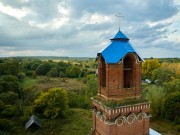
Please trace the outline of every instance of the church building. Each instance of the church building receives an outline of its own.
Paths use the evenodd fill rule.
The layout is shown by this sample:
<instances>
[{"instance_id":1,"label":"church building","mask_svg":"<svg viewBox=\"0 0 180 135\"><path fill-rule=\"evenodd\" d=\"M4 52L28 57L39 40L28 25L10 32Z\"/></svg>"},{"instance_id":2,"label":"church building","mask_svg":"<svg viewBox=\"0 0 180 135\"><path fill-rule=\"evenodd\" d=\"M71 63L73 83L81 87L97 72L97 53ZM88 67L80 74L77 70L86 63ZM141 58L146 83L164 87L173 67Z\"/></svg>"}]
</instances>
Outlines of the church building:
<instances>
[{"instance_id":1,"label":"church building","mask_svg":"<svg viewBox=\"0 0 180 135\"><path fill-rule=\"evenodd\" d=\"M126 36L119 30L114 38L110 39L111 43L107 47L97 54L98 68L98 94L96 98L92 98L93 108L93 134L96 135L149 135L149 128L150 112L149 114L150 109L150 105L148 101L142 100L141 78L141 74L143 58L140 55L131 44Z\"/></svg>"}]
</instances>

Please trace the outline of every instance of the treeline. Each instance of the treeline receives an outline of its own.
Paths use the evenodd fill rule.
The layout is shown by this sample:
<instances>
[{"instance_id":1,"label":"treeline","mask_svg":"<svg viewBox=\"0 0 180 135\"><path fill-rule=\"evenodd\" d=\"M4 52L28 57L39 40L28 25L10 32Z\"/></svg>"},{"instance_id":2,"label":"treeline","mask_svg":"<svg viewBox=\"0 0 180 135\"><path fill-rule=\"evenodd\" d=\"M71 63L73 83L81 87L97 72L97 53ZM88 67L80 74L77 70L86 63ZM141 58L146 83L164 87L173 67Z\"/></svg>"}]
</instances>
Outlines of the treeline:
<instances>
[{"instance_id":1,"label":"treeline","mask_svg":"<svg viewBox=\"0 0 180 135\"><path fill-rule=\"evenodd\" d=\"M165 62L170 63L180 63L180 58L158 58L159 62L161 63ZM145 60L151 60L155 58L152 57L150 58L145 58Z\"/></svg>"},{"instance_id":2,"label":"treeline","mask_svg":"<svg viewBox=\"0 0 180 135\"><path fill-rule=\"evenodd\" d=\"M151 85L144 86L144 90L143 92L145 96L145 97L149 99L151 104L151 112L153 116L154 119L159 118L164 118L172 121L176 123L176 124L180 124L180 97L180 63L172 62L174 63L169 62L165 62L159 63L161 62L157 59L147 59L149 60L145 60L145 61L142 65L143 80L147 80L147 79L151 80L147 83L151 83ZM177 130L179 131L180 130L180 126L177 125Z\"/></svg>"},{"instance_id":3,"label":"treeline","mask_svg":"<svg viewBox=\"0 0 180 135\"><path fill-rule=\"evenodd\" d=\"M87 75L88 74L95 73L94 67L95 68L98 66L92 61L91 67L93 67L93 70L88 68L90 67L89 65L82 62L63 62L65 61L53 62L52 60L44 61L39 60L35 59L25 59L22 61L22 65L21 65L23 69L25 74L28 76L33 76L35 77L37 75L46 75L52 77L70 77L74 78L79 77L83 77Z\"/></svg>"}]
</instances>

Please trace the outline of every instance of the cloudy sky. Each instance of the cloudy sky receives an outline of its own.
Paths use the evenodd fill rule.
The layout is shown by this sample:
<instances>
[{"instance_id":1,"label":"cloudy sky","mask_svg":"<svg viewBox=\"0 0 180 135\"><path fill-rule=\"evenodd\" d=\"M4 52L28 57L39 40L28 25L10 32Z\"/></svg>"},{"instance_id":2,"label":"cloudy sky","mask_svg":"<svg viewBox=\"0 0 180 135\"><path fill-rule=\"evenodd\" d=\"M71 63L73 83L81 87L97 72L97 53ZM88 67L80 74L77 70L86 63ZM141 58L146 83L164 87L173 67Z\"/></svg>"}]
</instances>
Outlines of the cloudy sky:
<instances>
[{"instance_id":1,"label":"cloudy sky","mask_svg":"<svg viewBox=\"0 0 180 135\"><path fill-rule=\"evenodd\" d=\"M11 56L60 56L83 57L81 56L90 57L96 57L97 52L99 51L110 43L110 38L113 38L118 31L119 27L118 19L115 15L120 12L123 17L120 20L120 27L122 32L128 37L135 48L140 52L143 57L180 57L180 0L0 0L0 57Z\"/></svg>"}]
</instances>

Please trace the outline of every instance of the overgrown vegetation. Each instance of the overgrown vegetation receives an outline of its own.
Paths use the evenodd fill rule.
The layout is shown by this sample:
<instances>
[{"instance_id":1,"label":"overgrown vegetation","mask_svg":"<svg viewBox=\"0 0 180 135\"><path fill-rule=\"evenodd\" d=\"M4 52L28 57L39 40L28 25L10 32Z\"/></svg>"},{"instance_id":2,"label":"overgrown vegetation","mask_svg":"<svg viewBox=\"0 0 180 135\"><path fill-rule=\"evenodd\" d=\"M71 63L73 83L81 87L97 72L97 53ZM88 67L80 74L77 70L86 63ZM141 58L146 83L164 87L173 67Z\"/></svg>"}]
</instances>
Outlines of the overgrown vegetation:
<instances>
[{"instance_id":1,"label":"overgrown vegetation","mask_svg":"<svg viewBox=\"0 0 180 135\"><path fill-rule=\"evenodd\" d=\"M147 98L150 101L151 105L151 112L153 117L151 118L154 120L161 118L162 119L166 119L174 123L176 128L175 128L179 133L180 117L179 113L180 107L180 63L177 62L177 58L173 64L171 60L168 64L168 61L159 63L158 59L149 59L142 64L147 66L143 66L143 78L145 79L147 78L151 80L151 84L147 84L143 86L143 97ZM156 68L146 68L149 67L153 67L155 62ZM152 69L150 70L146 71L148 69Z\"/></svg>"},{"instance_id":2,"label":"overgrown vegetation","mask_svg":"<svg viewBox=\"0 0 180 135\"><path fill-rule=\"evenodd\" d=\"M60 134L67 135L75 133L79 135L88 134L92 125L92 116L90 111L91 107L91 98L97 94L97 76L94 74L97 68L97 64L94 59L77 59L64 58L60 60L49 60L45 59L41 60L32 58L2 58L0 61L0 134L8 134L19 135L30 134L34 135L53 134ZM170 124L174 123L174 130L179 133L179 125L180 121L179 117L180 95L179 97L180 89L180 64L179 59L150 59L143 63L143 79L150 79L152 84L147 84L143 83L143 101L148 99L151 103L151 112L153 116L152 122L160 118L165 121L169 121ZM39 130L33 131L24 129L24 125L32 114L37 115L42 121L42 126ZM133 99L125 100L127 101L118 102L110 101L106 104L113 107L121 105L125 105L131 103L136 103L141 102Z\"/></svg>"}]
</instances>

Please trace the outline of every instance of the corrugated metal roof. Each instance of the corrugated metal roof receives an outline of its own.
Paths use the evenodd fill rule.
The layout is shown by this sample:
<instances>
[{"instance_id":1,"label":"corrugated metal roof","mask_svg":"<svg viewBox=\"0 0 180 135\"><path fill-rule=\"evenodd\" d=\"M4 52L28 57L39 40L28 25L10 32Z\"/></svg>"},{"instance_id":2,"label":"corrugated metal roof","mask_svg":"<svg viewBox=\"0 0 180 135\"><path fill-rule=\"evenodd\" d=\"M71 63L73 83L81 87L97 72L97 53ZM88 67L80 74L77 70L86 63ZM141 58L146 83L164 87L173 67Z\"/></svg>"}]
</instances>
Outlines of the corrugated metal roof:
<instances>
[{"instance_id":1,"label":"corrugated metal roof","mask_svg":"<svg viewBox=\"0 0 180 135\"><path fill-rule=\"evenodd\" d=\"M137 54L141 61L142 60L143 62L143 59L139 54L128 41L130 40L120 31L118 31L118 32L113 39L110 40L112 41L110 45L100 52L101 54L104 58L106 62L106 63L110 64L114 64L119 62L127 53L133 53Z\"/></svg>"}]
</instances>

